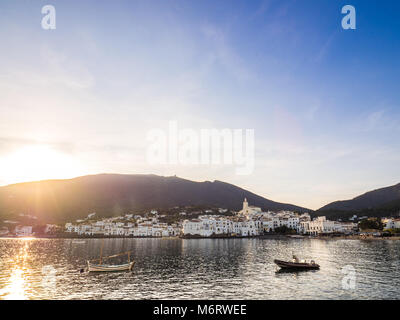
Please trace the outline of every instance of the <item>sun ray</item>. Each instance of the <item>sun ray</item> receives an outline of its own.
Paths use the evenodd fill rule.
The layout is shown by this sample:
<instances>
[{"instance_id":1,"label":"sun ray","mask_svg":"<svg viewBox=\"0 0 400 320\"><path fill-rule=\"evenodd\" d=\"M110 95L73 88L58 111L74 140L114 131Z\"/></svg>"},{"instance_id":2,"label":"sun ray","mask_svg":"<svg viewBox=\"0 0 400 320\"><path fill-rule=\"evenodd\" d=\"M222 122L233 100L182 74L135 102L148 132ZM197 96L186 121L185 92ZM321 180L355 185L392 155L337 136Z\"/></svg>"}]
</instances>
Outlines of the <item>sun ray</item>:
<instances>
[{"instance_id":1,"label":"sun ray","mask_svg":"<svg viewBox=\"0 0 400 320\"><path fill-rule=\"evenodd\" d=\"M20 182L44 180L49 179L54 179L71 178L80 175L85 172L76 157L58 150L51 146L43 144L33 144L31 145L27 145L11 153L0 159L0 166L4 172L2 175L2 180L12 183Z\"/></svg>"}]
</instances>

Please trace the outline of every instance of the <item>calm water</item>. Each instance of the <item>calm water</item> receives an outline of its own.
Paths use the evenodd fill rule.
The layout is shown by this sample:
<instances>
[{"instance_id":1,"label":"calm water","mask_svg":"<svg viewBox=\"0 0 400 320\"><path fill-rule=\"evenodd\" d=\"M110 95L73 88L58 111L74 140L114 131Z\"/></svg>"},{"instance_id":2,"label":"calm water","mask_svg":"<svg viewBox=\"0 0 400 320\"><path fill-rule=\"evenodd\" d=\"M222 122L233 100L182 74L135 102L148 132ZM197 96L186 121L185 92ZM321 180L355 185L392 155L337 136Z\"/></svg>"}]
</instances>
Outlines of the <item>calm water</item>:
<instances>
[{"instance_id":1,"label":"calm water","mask_svg":"<svg viewBox=\"0 0 400 320\"><path fill-rule=\"evenodd\" d=\"M102 240L95 239L85 240L54 239L50 240L0 239L0 299L397 299L400 295L400 241L321 240L313 239L270 240L252 239L185 240L175 239L104 239L104 255L109 255L133 249L136 264L133 272L92 274L77 272L86 265L86 260L98 257ZM314 258L321 266L321 270L292 273L277 273L273 258L289 259L293 251L303 258ZM342 287L342 268L347 265L352 265L356 272L356 289L345 290Z\"/></svg>"}]
</instances>

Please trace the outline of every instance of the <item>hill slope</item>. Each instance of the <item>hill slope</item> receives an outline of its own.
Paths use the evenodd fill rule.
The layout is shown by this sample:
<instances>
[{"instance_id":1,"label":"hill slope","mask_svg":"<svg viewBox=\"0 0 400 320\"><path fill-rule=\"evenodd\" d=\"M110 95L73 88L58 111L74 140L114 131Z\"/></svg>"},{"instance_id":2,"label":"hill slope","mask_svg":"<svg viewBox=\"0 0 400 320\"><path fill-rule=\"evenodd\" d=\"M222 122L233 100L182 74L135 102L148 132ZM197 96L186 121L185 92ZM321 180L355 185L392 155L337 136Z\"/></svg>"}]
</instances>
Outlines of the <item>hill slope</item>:
<instances>
[{"instance_id":1,"label":"hill slope","mask_svg":"<svg viewBox=\"0 0 400 320\"><path fill-rule=\"evenodd\" d=\"M400 184L392 186L378 189L368 192L350 200L338 201L333 202L319 209L315 213L315 215L324 215L331 219L344 218L348 217L353 214L360 216L370 216L379 217L399 215L400 211Z\"/></svg>"},{"instance_id":2,"label":"hill slope","mask_svg":"<svg viewBox=\"0 0 400 320\"><path fill-rule=\"evenodd\" d=\"M390 203L391 202L400 201L400 184L392 186L374 190L366 193L355 198L351 200L337 201L331 203L319 209L318 211L335 210L349 211L367 209L372 209L380 207Z\"/></svg>"},{"instance_id":3,"label":"hill slope","mask_svg":"<svg viewBox=\"0 0 400 320\"><path fill-rule=\"evenodd\" d=\"M220 207L236 210L241 209L243 198L247 198L250 204L271 210L295 210L300 212L311 211L294 205L280 203L269 200L231 184L219 181L209 182L196 182L175 177L165 177L153 175L132 175L103 174L99 175L86 176L65 180L53 180L24 183L0 187L0 218L11 218L21 213L32 214L47 222L63 222L85 217L88 213L95 212L100 216L111 216L139 210L145 210L155 208L168 208L177 206L198 205Z\"/></svg>"}]
</instances>

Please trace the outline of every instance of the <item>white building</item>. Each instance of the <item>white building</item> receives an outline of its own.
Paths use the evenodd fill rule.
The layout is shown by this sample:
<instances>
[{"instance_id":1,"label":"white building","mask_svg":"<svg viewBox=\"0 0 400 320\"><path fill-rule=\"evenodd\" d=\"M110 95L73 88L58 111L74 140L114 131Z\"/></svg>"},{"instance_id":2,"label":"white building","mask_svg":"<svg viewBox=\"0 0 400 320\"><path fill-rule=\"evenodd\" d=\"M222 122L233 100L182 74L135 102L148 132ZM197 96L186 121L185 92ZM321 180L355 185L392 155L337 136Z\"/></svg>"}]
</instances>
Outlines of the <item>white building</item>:
<instances>
[{"instance_id":1,"label":"white building","mask_svg":"<svg viewBox=\"0 0 400 320\"><path fill-rule=\"evenodd\" d=\"M335 222L336 226L336 230L337 228L338 232L348 234L348 233L352 233L359 228L357 223L347 222Z\"/></svg>"},{"instance_id":2,"label":"white building","mask_svg":"<svg viewBox=\"0 0 400 320\"><path fill-rule=\"evenodd\" d=\"M313 235L318 235L324 233L324 234L329 233L349 233L355 230L358 224L349 222L347 223L340 222L327 220L325 216L320 216L311 221L307 221L301 222L301 233Z\"/></svg>"},{"instance_id":3,"label":"white building","mask_svg":"<svg viewBox=\"0 0 400 320\"><path fill-rule=\"evenodd\" d=\"M335 228L334 223L333 221L326 220L326 216L320 216L322 217L318 217L311 221L305 221L301 223L301 229L302 233L313 235L317 235L321 233L331 233L335 232Z\"/></svg>"},{"instance_id":4,"label":"white building","mask_svg":"<svg viewBox=\"0 0 400 320\"><path fill-rule=\"evenodd\" d=\"M204 237L209 237L213 235L218 236L218 235L237 236L255 236L260 234L263 230L261 221L251 220L239 216L235 217L228 217L216 216L202 215L197 219L185 220L183 223L183 227L182 231L183 235L188 235Z\"/></svg>"},{"instance_id":5,"label":"white building","mask_svg":"<svg viewBox=\"0 0 400 320\"><path fill-rule=\"evenodd\" d=\"M400 229L400 219L396 218L390 218L386 219L383 219L382 221L385 225L385 229Z\"/></svg>"},{"instance_id":6,"label":"white building","mask_svg":"<svg viewBox=\"0 0 400 320\"><path fill-rule=\"evenodd\" d=\"M55 232L59 229L57 225L51 224L46 224L46 226L44 230L44 233L51 233Z\"/></svg>"},{"instance_id":7,"label":"white building","mask_svg":"<svg viewBox=\"0 0 400 320\"><path fill-rule=\"evenodd\" d=\"M33 230L32 226L17 226L15 229L15 234L20 237L24 237L31 236L33 235L32 229Z\"/></svg>"}]
</instances>

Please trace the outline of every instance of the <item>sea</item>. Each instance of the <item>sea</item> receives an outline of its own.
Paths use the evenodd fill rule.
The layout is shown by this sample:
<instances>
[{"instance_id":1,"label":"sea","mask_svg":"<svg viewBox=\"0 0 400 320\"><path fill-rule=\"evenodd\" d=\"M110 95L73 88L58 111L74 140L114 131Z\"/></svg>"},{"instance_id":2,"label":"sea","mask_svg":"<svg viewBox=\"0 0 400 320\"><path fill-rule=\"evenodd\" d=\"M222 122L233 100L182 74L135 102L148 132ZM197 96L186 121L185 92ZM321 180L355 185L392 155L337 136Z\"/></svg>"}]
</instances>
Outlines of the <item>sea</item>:
<instances>
[{"instance_id":1,"label":"sea","mask_svg":"<svg viewBox=\"0 0 400 320\"><path fill-rule=\"evenodd\" d=\"M62 300L81 299L86 300L127 299L131 300L152 299L204 299L208 300L223 299L267 300L272 299L284 300L353 299L400 299L400 241L391 240L301 239L266 239L252 238L230 239L129 238L113 239L66 239L2 238L0 242L0 299L55 299ZM136 262L132 272L102 273L87 272L87 260L99 258L101 250L104 257L128 251ZM283 272L273 263L274 259L291 260L293 253L301 259L313 260L320 265L320 270L308 271ZM126 263L127 255L109 259L109 263L115 264Z\"/></svg>"}]
</instances>

